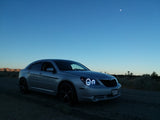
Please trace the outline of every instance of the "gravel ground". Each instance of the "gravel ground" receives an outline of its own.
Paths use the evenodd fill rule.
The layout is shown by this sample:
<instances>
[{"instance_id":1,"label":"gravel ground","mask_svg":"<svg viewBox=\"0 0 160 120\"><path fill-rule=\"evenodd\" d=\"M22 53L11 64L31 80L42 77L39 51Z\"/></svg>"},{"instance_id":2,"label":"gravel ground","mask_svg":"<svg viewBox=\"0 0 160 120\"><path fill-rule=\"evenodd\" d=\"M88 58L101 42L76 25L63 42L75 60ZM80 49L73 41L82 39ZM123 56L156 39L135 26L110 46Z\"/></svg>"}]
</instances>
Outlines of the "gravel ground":
<instances>
[{"instance_id":1,"label":"gravel ground","mask_svg":"<svg viewBox=\"0 0 160 120\"><path fill-rule=\"evenodd\" d=\"M19 90L17 85L18 79L14 78L8 78L4 77L6 78L0 78L0 120L32 120L30 119L39 120L63 120L65 117L65 120L91 120L89 119L96 120L104 120L102 119L109 120L160 120L160 92L148 91L137 90L129 89L122 89L122 93L121 97L115 100L98 102L97 103L87 102L78 103L76 106L72 107L58 101L58 99L54 96L33 92L27 95L24 95L20 94Z\"/></svg>"}]
</instances>

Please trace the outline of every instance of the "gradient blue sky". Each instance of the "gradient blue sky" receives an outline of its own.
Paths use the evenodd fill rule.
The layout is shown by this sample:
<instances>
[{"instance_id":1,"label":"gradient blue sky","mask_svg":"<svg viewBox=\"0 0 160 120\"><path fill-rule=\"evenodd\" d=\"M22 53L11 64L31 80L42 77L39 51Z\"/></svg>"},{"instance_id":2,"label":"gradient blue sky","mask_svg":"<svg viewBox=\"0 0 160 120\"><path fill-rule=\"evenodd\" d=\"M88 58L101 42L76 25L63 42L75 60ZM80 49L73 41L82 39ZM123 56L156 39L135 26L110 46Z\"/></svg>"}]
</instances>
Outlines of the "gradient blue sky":
<instances>
[{"instance_id":1,"label":"gradient blue sky","mask_svg":"<svg viewBox=\"0 0 160 120\"><path fill-rule=\"evenodd\" d=\"M128 71L130 71L134 74L143 74L147 73L151 74L155 70L159 75L160 73L160 1L159 0L0 0L0 67L19 68L23 68L31 62L39 59L52 58L69 59L78 61L89 67L91 69L97 71L105 71L108 73L124 74Z\"/></svg>"}]
</instances>

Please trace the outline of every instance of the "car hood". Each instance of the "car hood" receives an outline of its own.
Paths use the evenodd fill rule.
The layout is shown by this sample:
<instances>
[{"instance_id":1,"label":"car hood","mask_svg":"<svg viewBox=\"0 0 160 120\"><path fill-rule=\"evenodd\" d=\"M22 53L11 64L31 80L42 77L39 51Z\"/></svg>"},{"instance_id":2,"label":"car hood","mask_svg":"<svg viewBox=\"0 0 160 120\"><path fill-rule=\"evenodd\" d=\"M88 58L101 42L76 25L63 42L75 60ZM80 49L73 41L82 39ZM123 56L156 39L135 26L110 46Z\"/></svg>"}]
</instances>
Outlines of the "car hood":
<instances>
[{"instance_id":1,"label":"car hood","mask_svg":"<svg viewBox=\"0 0 160 120\"><path fill-rule=\"evenodd\" d=\"M91 71L65 71L65 73L75 75L80 77L84 77L94 79L108 80L115 79L115 77L111 75L97 72Z\"/></svg>"}]
</instances>

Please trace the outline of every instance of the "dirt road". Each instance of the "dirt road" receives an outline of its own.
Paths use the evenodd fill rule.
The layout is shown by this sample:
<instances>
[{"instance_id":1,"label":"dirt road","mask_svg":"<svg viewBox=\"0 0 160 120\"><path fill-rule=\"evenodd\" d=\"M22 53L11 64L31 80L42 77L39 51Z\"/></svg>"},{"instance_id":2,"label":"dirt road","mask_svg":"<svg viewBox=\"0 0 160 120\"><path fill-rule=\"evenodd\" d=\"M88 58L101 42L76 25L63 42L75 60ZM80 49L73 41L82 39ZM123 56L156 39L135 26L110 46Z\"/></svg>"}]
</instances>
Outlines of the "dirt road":
<instances>
[{"instance_id":1,"label":"dirt road","mask_svg":"<svg viewBox=\"0 0 160 120\"><path fill-rule=\"evenodd\" d=\"M62 119L69 120L105 120L160 120L160 92L143 91L137 90L126 89L122 89L122 93L121 97L115 100L110 101L106 101L95 103L88 102L83 103L79 103L79 104L73 107L68 106L61 102L59 102L57 98L53 96L39 93L33 92L27 95L24 95L20 94L17 84L18 83L18 79L12 78L0 78L0 120L33 120L31 119L38 120L64 120Z\"/></svg>"}]
</instances>

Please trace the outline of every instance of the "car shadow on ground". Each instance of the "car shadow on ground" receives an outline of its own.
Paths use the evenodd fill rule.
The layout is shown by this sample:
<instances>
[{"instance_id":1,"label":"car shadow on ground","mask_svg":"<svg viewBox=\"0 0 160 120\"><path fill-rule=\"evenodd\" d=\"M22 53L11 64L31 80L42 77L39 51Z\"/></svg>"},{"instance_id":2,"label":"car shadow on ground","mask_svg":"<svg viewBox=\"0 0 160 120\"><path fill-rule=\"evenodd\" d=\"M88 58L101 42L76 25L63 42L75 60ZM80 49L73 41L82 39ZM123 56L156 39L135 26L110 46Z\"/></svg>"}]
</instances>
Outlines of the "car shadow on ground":
<instances>
[{"instance_id":1,"label":"car shadow on ground","mask_svg":"<svg viewBox=\"0 0 160 120\"><path fill-rule=\"evenodd\" d=\"M119 103L120 98L117 98L112 100L108 100L95 102L89 101L77 102L76 104L72 105L67 104L60 100L59 100L57 96L55 96L39 92L34 91L30 91L29 94L21 95L28 99L35 101L37 103L41 103L42 105L46 104L45 105L49 104L47 105L52 106L53 104L53 108L56 104L56 106L60 105L61 107L61 105L68 106L72 108L87 108L85 107L93 108L93 109L101 106L103 107L108 105L112 105L112 104L114 105Z\"/></svg>"}]
</instances>

